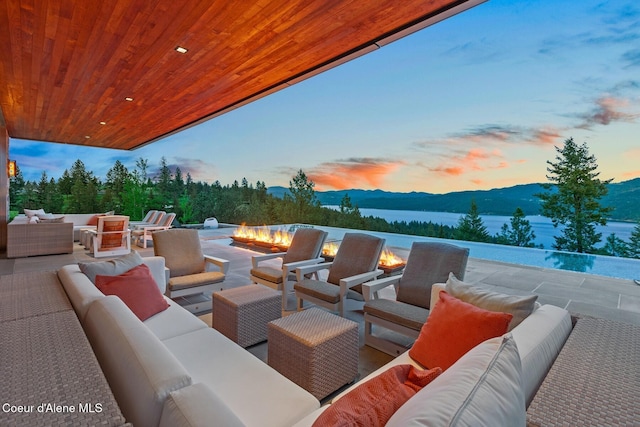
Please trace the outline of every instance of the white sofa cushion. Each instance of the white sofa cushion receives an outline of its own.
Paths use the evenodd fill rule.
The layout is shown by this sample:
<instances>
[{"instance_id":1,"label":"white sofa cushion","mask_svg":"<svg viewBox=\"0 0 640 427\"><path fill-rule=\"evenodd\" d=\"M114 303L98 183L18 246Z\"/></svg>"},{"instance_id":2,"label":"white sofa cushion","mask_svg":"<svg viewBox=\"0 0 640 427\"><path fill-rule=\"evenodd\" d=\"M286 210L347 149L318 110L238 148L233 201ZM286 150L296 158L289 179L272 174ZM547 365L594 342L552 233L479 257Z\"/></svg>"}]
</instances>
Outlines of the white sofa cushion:
<instances>
[{"instance_id":1,"label":"white sofa cushion","mask_svg":"<svg viewBox=\"0 0 640 427\"><path fill-rule=\"evenodd\" d=\"M89 279L80 269L77 264L73 264L64 266L58 270L58 277L64 288L81 323L84 323L87 311L92 302L96 300L104 297L104 295Z\"/></svg>"},{"instance_id":2,"label":"white sofa cushion","mask_svg":"<svg viewBox=\"0 0 640 427\"><path fill-rule=\"evenodd\" d=\"M215 391L222 400L240 419L243 423L250 426L277 427L293 425L320 406L319 401L309 393L245 350L213 328L206 328L165 340L163 344L167 347L190 373L194 381L203 383Z\"/></svg>"},{"instance_id":3,"label":"white sofa cushion","mask_svg":"<svg viewBox=\"0 0 640 427\"><path fill-rule=\"evenodd\" d=\"M161 341L200 329L205 329L209 327L205 322L190 313L185 313L185 309L169 298L165 297L169 305L169 308L149 318L143 322Z\"/></svg>"},{"instance_id":4,"label":"white sofa cushion","mask_svg":"<svg viewBox=\"0 0 640 427\"><path fill-rule=\"evenodd\" d=\"M569 312L562 308L550 305L543 305L529 316L516 328L512 332L513 337L517 344L522 364L523 384L526 405L528 406L563 346L572 330L572 324Z\"/></svg>"},{"instance_id":5,"label":"white sofa cushion","mask_svg":"<svg viewBox=\"0 0 640 427\"><path fill-rule=\"evenodd\" d=\"M127 420L137 427L158 426L165 401L170 392L187 386L192 383L190 375L175 357L164 347L162 343L127 307L117 296L106 296L94 301L87 311L84 328L115 397Z\"/></svg>"},{"instance_id":6,"label":"white sofa cushion","mask_svg":"<svg viewBox=\"0 0 640 427\"><path fill-rule=\"evenodd\" d=\"M517 347L512 337L508 334L503 337L494 338L481 343L462 357L451 367L408 401L392 416L387 425L404 427L412 425L447 426L526 426L526 412L521 380L521 365Z\"/></svg>"},{"instance_id":7,"label":"white sofa cushion","mask_svg":"<svg viewBox=\"0 0 640 427\"><path fill-rule=\"evenodd\" d=\"M201 383L197 383L190 386L171 392L164 405L159 427L244 427L244 425L232 411L222 402L220 398L212 389Z\"/></svg>"}]
</instances>

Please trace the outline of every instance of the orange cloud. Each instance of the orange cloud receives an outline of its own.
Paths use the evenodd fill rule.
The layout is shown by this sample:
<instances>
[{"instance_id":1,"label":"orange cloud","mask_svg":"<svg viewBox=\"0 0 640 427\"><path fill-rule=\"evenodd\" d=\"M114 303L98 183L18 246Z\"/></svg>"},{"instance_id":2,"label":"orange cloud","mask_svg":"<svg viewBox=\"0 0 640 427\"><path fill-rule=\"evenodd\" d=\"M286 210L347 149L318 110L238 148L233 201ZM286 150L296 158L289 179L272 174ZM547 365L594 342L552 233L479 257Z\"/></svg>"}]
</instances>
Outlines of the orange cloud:
<instances>
[{"instance_id":1,"label":"orange cloud","mask_svg":"<svg viewBox=\"0 0 640 427\"><path fill-rule=\"evenodd\" d=\"M427 168L431 171L446 175L457 176L461 175L470 170L480 171L484 171L488 169L501 169L510 166L506 161L501 160L497 163L495 162L503 157L501 150L493 150L490 152L482 148L473 148L463 153L456 155L448 156L446 160L438 166ZM454 165L450 165L452 162Z\"/></svg>"},{"instance_id":2,"label":"orange cloud","mask_svg":"<svg viewBox=\"0 0 640 427\"><path fill-rule=\"evenodd\" d=\"M368 187L373 188L380 188L386 176L393 172L400 166L405 163L401 161L392 161L369 158L353 158L329 163L324 163L309 171L307 175L316 185L319 189L324 188L343 189Z\"/></svg>"}]
</instances>

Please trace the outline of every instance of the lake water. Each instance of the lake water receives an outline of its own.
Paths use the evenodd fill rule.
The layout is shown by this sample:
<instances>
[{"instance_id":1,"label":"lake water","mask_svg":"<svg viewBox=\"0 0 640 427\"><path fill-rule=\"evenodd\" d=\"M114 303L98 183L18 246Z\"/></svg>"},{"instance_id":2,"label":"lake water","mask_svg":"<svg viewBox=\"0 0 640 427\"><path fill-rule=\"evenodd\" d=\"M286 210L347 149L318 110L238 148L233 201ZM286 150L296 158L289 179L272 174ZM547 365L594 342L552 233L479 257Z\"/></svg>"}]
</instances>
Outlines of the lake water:
<instances>
[{"instance_id":1,"label":"lake water","mask_svg":"<svg viewBox=\"0 0 640 427\"><path fill-rule=\"evenodd\" d=\"M396 221L411 221L430 222L450 226L456 226L461 216L466 215L458 213L393 210L365 208L360 209L362 216L372 216L384 219L389 222ZM554 242L554 236L560 235L559 229L555 228L549 218L539 215L525 217L530 223L536 236L535 245L543 245L544 248L551 249ZM619 238L628 241L631 234L636 224L624 222L608 222L607 226L598 226L597 230L602 233L602 241L596 247L604 246L607 237L613 233ZM499 233L503 224L510 224L511 216L480 215L488 231L492 236ZM339 209L339 206L324 206L333 209Z\"/></svg>"}]
</instances>

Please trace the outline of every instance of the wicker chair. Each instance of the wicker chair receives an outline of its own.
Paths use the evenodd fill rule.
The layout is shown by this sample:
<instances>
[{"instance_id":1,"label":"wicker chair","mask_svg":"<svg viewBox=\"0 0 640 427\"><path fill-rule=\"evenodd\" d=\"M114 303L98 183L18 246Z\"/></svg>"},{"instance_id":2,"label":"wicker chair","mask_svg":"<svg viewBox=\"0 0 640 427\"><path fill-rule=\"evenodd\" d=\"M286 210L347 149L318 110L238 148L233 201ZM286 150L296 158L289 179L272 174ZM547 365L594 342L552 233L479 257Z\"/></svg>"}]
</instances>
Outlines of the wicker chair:
<instances>
[{"instance_id":1,"label":"wicker chair","mask_svg":"<svg viewBox=\"0 0 640 427\"><path fill-rule=\"evenodd\" d=\"M250 278L253 283L258 283L280 291L282 292L282 309L286 310L288 294L293 290L293 284L295 281L295 269L301 266L321 263L325 260L320 256L323 245L328 233L317 229L301 228L295 232L288 250L284 252L253 256L252 259L252 268L250 271ZM266 265L265 261L276 259L277 258L282 258L280 268L270 265Z\"/></svg>"},{"instance_id":2,"label":"wicker chair","mask_svg":"<svg viewBox=\"0 0 640 427\"><path fill-rule=\"evenodd\" d=\"M203 254L197 230L177 228L153 232L152 236L155 255L164 257L166 266L169 270L169 279L167 285L166 295L173 299L198 295L209 300L214 289L221 290L220 283L224 281L229 268L229 261ZM195 313L201 311L202 303L198 302L192 304L187 301L181 306ZM214 271L209 270L208 266L214 266ZM211 304L205 305L210 310Z\"/></svg>"},{"instance_id":3,"label":"wicker chair","mask_svg":"<svg viewBox=\"0 0 640 427\"><path fill-rule=\"evenodd\" d=\"M384 272L376 268L384 245L385 239L361 233L346 233L332 262L296 268L297 281L294 285L298 311L302 310L304 300L340 313L344 318L344 306L346 297L363 301L361 288L362 283L374 279ZM328 276L326 281L308 278L304 276L328 269Z\"/></svg>"},{"instance_id":4,"label":"wicker chair","mask_svg":"<svg viewBox=\"0 0 640 427\"><path fill-rule=\"evenodd\" d=\"M372 281L363 285L365 331L365 344L391 355L396 356L407 350L405 346L372 334L372 325L385 328L409 337L413 339L417 338L423 325L427 319L431 303L431 289L433 284L446 282L451 272L462 281L464 277L469 250L451 244L435 242L414 242L411 248L403 274ZM378 298L377 292L393 284L396 289L396 300Z\"/></svg>"}]
</instances>

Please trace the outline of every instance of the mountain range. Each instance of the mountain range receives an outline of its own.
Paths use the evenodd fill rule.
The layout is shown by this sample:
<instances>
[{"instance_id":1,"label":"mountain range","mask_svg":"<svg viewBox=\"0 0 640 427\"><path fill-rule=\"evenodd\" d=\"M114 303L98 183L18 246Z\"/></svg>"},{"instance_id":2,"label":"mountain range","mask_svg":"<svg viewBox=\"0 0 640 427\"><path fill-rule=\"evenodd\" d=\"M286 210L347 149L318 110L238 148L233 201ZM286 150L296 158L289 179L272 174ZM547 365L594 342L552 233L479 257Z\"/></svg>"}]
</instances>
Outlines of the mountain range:
<instances>
[{"instance_id":1,"label":"mountain range","mask_svg":"<svg viewBox=\"0 0 640 427\"><path fill-rule=\"evenodd\" d=\"M356 189L325 191L316 191L316 196L322 205L339 205L344 195L348 194L352 204L361 208L367 208L462 213L468 212L472 200L475 200L479 214L486 215L500 215L511 216L519 206L527 216L540 214L541 208L540 199L534 195L545 191L539 183L532 183L497 189L454 192L443 194L435 194L423 192L390 192L382 190L366 190ZM609 218L610 220L640 222L640 177L631 180L608 184L608 194L600 200L601 205L615 207ZM268 193L281 198L288 192L288 188L277 186L268 188Z\"/></svg>"}]
</instances>

